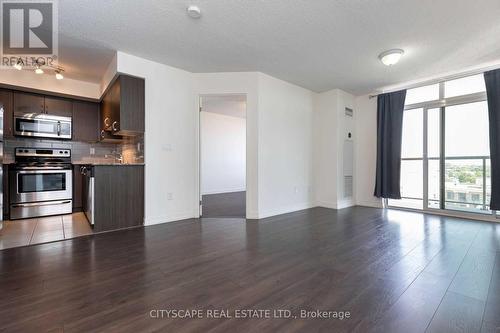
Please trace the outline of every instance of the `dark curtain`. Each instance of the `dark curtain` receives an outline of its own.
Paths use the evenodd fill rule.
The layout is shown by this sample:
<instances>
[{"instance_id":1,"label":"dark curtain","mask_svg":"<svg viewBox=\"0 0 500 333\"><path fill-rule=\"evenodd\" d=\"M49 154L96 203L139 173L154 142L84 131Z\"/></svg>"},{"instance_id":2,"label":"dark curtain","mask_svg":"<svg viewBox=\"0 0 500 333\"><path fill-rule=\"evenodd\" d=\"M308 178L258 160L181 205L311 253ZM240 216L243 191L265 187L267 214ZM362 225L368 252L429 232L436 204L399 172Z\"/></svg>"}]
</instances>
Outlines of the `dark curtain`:
<instances>
[{"instance_id":1,"label":"dark curtain","mask_svg":"<svg viewBox=\"0 0 500 333\"><path fill-rule=\"evenodd\" d=\"M377 106L377 149L376 172L376 181L374 193L375 197L384 198L401 199L400 186L401 152L403 115L406 94L406 90L378 95Z\"/></svg>"},{"instance_id":2,"label":"dark curtain","mask_svg":"<svg viewBox=\"0 0 500 333\"><path fill-rule=\"evenodd\" d=\"M490 147L491 169L491 193L490 210L500 210L500 143L499 139L500 125L500 69L489 71L484 73L487 94L489 121L489 135Z\"/></svg>"}]
</instances>

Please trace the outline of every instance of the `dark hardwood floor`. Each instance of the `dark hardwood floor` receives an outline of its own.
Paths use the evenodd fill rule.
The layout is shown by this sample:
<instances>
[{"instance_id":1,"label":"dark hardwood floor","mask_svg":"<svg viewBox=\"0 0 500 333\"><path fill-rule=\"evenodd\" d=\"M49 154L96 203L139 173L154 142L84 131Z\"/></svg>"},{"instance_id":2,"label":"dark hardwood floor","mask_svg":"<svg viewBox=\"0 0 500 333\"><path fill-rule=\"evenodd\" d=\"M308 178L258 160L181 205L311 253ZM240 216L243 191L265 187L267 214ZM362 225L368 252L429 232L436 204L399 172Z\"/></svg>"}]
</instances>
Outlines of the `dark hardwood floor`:
<instances>
[{"instance_id":1,"label":"dark hardwood floor","mask_svg":"<svg viewBox=\"0 0 500 333\"><path fill-rule=\"evenodd\" d=\"M336 211L319 208L259 220L227 219L195 219L97 235L53 243L0 251L0 330L8 332L62 331L67 332L129 332L152 331L177 332L352 332L499 332L500 321L500 224L488 223L390 210L356 207ZM237 309L288 309L300 318L283 319L192 319L152 318L149 311L157 309L228 309L232 316ZM350 319L301 319L300 310L350 311Z\"/></svg>"},{"instance_id":2,"label":"dark hardwood floor","mask_svg":"<svg viewBox=\"0 0 500 333\"><path fill-rule=\"evenodd\" d=\"M205 195L202 196L203 208L202 213L204 217L246 217L246 194L245 190L240 192L235 192L215 194Z\"/></svg>"}]
</instances>

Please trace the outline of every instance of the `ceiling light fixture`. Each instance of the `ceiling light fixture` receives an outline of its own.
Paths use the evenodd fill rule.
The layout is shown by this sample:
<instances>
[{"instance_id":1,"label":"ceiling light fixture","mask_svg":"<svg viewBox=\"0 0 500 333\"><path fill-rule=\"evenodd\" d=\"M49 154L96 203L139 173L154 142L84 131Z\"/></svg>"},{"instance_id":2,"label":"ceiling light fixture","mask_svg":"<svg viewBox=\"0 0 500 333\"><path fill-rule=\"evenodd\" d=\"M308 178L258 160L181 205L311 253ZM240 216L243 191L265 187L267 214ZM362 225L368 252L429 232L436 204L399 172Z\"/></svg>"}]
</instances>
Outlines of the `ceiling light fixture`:
<instances>
[{"instance_id":1,"label":"ceiling light fixture","mask_svg":"<svg viewBox=\"0 0 500 333\"><path fill-rule=\"evenodd\" d=\"M391 66L399 62L400 59L404 53L405 52L401 49L393 49L383 52L379 55L379 58L383 64L387 66Z\"/></svg>"},{"instance_id":2,"label":"ceiling light fixture","mask_svg":"<svg viewBox=\"0 0 500 333\"><path fill-rule=\"evenodd\" d=\"M65 78L64 77L62 73L64 71L61 69L56 69L55 72L55 76L57 80L61 80Z\"/></svg>"},{"instance_id":3,"label":"ceiling light fixture","mask_svg":"<svg viewBox=\"0 0 500 333\"><path fill-rule=\"evenodd\" d=\"M191 5L187 7L187 12L188 16L192 18L197 19L201 17L201 11L199 7L194 5Z\"/></svg>"},{"instance_id":4,"label":"ceiling light fixture","mask_svg":"<svg viewBox=\"0 0 500 333\"><path fill-rule=\"evenodd\" d=\"M42 68L41 68L39 64L36 65L35 73L38 74L43 74L44 72Z\"/></svg>"},{"instance_id":5,"label":"ceiling light fixture","mask_svg":"<svg viewBox=\"0 0 500 333\"><path fill-rule=\"evenodd\" d=\"M14 68L18 70L22 70L23 67L22 66L23 64L21 59L20 57L14 66Z\"/></svg>"}]
</instances>

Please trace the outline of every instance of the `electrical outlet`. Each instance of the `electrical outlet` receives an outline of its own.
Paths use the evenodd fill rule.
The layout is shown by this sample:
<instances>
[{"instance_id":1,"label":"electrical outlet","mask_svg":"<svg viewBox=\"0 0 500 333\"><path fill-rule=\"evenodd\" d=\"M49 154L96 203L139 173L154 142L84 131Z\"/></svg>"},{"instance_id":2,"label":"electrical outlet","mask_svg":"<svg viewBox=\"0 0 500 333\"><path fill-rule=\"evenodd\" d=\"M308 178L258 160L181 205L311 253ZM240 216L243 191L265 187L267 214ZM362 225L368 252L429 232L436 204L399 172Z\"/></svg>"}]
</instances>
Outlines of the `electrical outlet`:
<instances>
[{"instance_id":1,"label":"electrical outlet","mask_svg":"<svg viewBox=\"0 0 500 333\"><path fill-rule=\"evenodd\" d=\"M94 147L90 147L90 155L95 155L95 148Z\"/></svg>"},{"instance_id":2,"label":"electrical outlet","mask_svg":"<svg viewBox=\"0 0 500 333\"><path fill-rule=\"evenodd\" d=\"M299 193L299 191L298 187L294 187L294 191L295 193Z\"/></svg>"},{"instance_id":3,"label":"electrical outlet","mask_svg":"<svg viewBox=\"0 0 500 333\"><path fill-rule=\"evenodd\" d=\"M173 193L169 192L168 194L167 192L167 200L173 200Z\"/></svg>"},{"instance_id":4,"label":"electrical outlet","mask_svg":"<svg viewBox=\"0 0 500 333\"><path fill-rule=\"evenodd\" d=\"M172 145L170 144L163 144L162 146L162 150L164 151L171 152L172 150Z\"/></svg>"}]
</instances>

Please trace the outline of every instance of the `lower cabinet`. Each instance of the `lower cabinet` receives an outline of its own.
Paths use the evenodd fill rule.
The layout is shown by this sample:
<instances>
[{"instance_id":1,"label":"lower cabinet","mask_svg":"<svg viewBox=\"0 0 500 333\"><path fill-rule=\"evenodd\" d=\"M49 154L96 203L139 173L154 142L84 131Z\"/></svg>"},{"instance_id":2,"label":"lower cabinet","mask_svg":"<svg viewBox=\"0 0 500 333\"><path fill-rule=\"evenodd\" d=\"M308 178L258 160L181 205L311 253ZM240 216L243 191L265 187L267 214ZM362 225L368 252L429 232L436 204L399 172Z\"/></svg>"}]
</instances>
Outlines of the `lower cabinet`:
<instances>
[{"instance_id":1,"label":"lower cabinet","mask_svg":"<svg viewBox=\"0 0 500 333\"><path fill-rule=\"evenodd\" d=\"M96 165L93 167L94 183L94 216L95 220L94 227L94 231L99 232L143 225L144 215L144 165Z\"/></svg>"},{"instance_id":2,"label":"lower cabinet","mask_svg":"<svg viewBox=\"0 0 500 333\"><path fill-rule=\"evenodd\" d=\"M84 177L81 173L80 169L81 165L73 165L73 212L81 212L83 209L83 202L82 198L83 194L83 187L82 189L83 183L83 177Z\"/></svg>"},{"instance_id":3,"label":"lower cabinet","mask_svg":"<svg viewBox=\"0 0 500 333\"><path fill-rule=\"evenodd\" d=\"M2 178L3 184L3 196L2 200L3 208L2 215L3 213L3 220L7 220L9 217L9 176L8 178L9 171L9 167L6 163L3 166L3 174Z\"/></svg>"}]
</instances>

